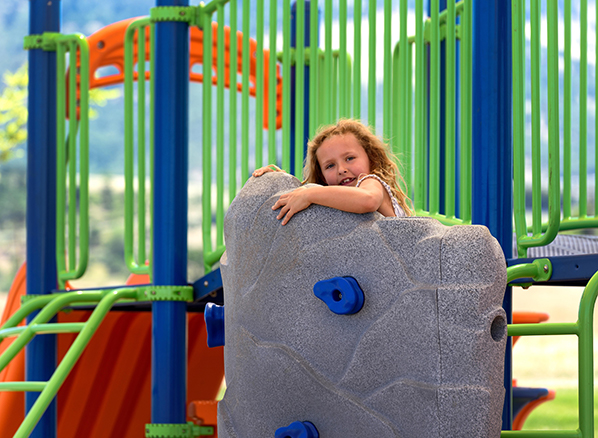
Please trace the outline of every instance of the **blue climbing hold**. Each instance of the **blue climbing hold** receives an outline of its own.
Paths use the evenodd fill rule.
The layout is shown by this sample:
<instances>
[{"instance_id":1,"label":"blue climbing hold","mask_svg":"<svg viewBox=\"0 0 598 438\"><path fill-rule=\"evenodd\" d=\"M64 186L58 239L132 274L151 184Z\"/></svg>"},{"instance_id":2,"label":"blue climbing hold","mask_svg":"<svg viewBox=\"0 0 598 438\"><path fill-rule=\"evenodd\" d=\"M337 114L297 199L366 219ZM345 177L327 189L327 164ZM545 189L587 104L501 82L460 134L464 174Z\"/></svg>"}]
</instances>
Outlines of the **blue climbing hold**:
<instances>
[{"instance_id":1,"label":"blue climbing hold","mask_svg":"<svg viewBox=\"0 0 598 438\"><path fill-rule=\"evenodd\" d=\"M311 422L307 421L302 422L296 421L285 427L278 428L275 433L275 438L319 438L319 434L315 426Z\"/></svg>"},{"instance_id":2,"label":"blue climbing hold","mask_svg":"<svg viewBox=\"0 0 598 438\"><path fill-rule=\"evenodd\" d=\"M363 306L364 302L364 294L356 280L351 277L335 277L330 279L317 282L314 286L314 294L328 305L329 309L333 312L340 315L347 315L359 312Z\"/></svg>"},{"instance_id":3,"label":"blue climbing hold","mask_svg":"<svg viewBox=\"0 0 598 438\"><path fill-rule=\"evenodd\" d=\"M207 332L207 343L208 347L217 347L225 345L225 333L224 310L224 306L220 306L213 303L207 303L204 312L204 316Z\"/></svg>"}]
</instances>

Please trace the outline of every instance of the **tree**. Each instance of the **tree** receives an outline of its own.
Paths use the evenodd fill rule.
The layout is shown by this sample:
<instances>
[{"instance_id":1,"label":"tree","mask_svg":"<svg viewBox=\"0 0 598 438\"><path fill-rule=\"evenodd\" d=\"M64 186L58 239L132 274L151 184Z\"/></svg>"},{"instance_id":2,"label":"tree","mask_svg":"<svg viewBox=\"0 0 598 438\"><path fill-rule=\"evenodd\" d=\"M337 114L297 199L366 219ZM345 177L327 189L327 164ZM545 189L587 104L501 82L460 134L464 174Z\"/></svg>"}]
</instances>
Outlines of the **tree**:
<instances>
[{"instance_id":1,"label":"tree","mask_svg":"<svg viewBox=\"0 0 598 438\"><path fill-rule=\"evenodd\" d=\"M4 89L0 95L0 164L22 156L24 152L22 148L27 139L27 100L28 70L26 62L15 73L8 71L3 74ZM97 112L94 107L105 106L108 100L118 98L121 94L119 89L92 89L89 96L90 105L89 118L97 117Z\"/></svg>"}]
</instances>

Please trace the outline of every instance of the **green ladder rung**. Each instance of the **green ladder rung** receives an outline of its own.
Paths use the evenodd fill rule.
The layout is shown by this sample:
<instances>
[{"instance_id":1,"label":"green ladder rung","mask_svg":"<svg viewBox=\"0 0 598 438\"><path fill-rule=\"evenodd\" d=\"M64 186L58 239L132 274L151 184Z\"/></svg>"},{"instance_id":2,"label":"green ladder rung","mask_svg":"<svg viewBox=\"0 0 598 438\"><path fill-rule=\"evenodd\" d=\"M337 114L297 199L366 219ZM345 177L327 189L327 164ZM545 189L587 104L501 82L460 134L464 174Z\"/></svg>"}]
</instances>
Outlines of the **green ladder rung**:
<instances>
[{"instance_id":1,"label":"green ladder rung","mask_svg":"<svg viewBox=\"0 0 598 438\"><path fill-rule=\"evenodd\" d=\"M4 382L0 383L0 391L7 392L41 392L47 386L47 382L36 382L32 381L30 382Z\"/></svg>"},{"instance_id":2,"label":"green ladder rung","mask_svg":"<svg viewBox=\"0 0 598 438\"><path fill-rule=\"evenodd\" d=\"M27 326L8 328L0 331L0 340L8 337L17 336L27 330L37 334L50 334L73 333L79 333L84 327L86 323L46 323L42 324L35 324Z\"/></svg>"}]
</instances>

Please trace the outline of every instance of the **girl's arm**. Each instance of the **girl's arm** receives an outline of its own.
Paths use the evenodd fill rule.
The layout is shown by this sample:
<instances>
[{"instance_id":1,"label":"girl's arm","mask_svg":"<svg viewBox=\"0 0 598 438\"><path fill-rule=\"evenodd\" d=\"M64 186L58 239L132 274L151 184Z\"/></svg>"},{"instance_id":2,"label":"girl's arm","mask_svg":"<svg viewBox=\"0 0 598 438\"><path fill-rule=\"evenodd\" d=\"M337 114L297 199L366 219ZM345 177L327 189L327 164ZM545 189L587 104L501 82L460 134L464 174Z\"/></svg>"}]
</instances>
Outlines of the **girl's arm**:
<instances>
[{"instance_id":1,"label":"girl's arm","mask_svg":"<svg viewBox=\"0 0 598 438\"><path fill-rule=\"evenodd\" d=\"M268 172L285 172L277 166L273 164L269 164L271 165L265 166L255 170L252 175L254 177L258 177Z\"/></svg>"},{"instance_id":2,"label":"girl's arm","mask_svg":"<svg viewBox=\"0 0 598 438\"><path fill-rule=\"evenodd\" d=\"M281 196L277 201L272 208L274 210L281 209L276 219L282 219L282 225L285 225L291 218L296 213L303 210L312 204L316 204L325 206L348 212L357 213L365 213L377 211L383 203L385 194L385 190L378 180L370 178L363 181L359 187L333 186L322 186L300 187L289 193Z\"/></svg>"}]
</instances>

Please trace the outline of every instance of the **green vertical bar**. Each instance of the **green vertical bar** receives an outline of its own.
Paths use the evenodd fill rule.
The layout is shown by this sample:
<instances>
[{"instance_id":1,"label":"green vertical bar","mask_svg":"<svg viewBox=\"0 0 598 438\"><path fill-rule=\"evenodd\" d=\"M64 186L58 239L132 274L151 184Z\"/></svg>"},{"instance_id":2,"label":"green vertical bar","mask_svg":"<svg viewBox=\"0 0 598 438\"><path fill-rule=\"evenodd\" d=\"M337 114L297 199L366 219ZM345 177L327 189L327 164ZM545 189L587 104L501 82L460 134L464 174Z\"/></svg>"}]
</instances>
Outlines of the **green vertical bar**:
<instances>
[{"instance_id":1,"label":"green vertical bar","mask_svg":"<svg viewBox=\"0 0 598 438\"><path fill-rule=\"evenodd\" d=\"M263 117L265 85L264 84L264 53L263 49L264 27L264 0L257 0L257 8L256 15L257 31L256 38L257 42L256 59L256 81L255 130L255 149L256 155L255 159L256 163L255 168L263 167L263 152L264 144L263 135L264 115Z\"/></svg>"},{"instance_id":2,"label":"green vertical bar","mask_svg":"<svg viewBox=\"0 0 598 438\"><path fill-rule=\"evenodd\" d=\"M250 63L249 59L250 53L249 35L250 29L250 10L249 1L243 1L242 46L242 130L241 161L241 179L244 183L249 177L249 94L249 75Z\"/></svg>"},{"instance_id":3,"label":"green vertical bar","mask_svg":"<svg viewBox=\"0 0 598 438\"><path fill-rule=\"evenodd\" d=\"M360 0L354 0L354 7L353 20L355 32L354 35L354 49L353 80L353 118L361 119L361 45L362 1Z\"/></svg>"},{"instance_id":4,"label":"green vertical bar","mask_svg":"<svg viewBox=\"0 0 598 438\"><path fill-rule=\"evenodd\" d=\"M384 0L384 39L383 43L384 47L383 70L384 71L383 86L383 134L385 139L389 139L392 135L391 116L392 80L392 62L391 55L392 57L391 41L392 35L391 28L392 6L391 0Z\"/></svg>"},{"instance_id":5,"label":"green vertical bar","mask_svg":"<svg viewBox=\"0 0 598 438\"><path fill-rule=\"evenodd\" d=\"M344 91L347 87L347 24L347 0L340 0L339 3L339 75L338 79L339 85L339 89L342 90L339 94L339 116L345 118L349 117L350 113L350 96Z\"/></svg>"},{"instance_id":6,"label":"green vertical bar","mask_svg":"<svg viewBox=\"0 0 598 438\"><path fill-rule=\"evenodd\" d=\"M217 123L216 176L217 189L216 210L216 247L223 245L223 229L224 207L224 106L225 70L224 66L225 62L224 19L224 4L218 4L217 9L217 113L216 121Z\"/></svg>"},{"instance_id":7,"label":"green vertical bar","mask_svg":"<svg viewBox=\"0 0 598 438\"><path fill-rule=\"evenodd\" d=\"M579 67L580 71L579 96L579 121L580 125L579 132L579 217L583 218L587 217L587 28L587 0L580 0L580 63Z\"/></svg>"},{"instance_id":8,"label":"green vertical bar","mask_svg":"<svg viewBox=\"0 0 598 438\"><path fill-rule=\"evenodd\" d=\"M369 27L369 51L368 56L369 58L368 63L369 67L368 74L368 123L373 129L376 124L375 116L376 112L376 56L375 52L376 48L376 0L369 0L369 15L368 19Z\"/></svg>"},{"instance_id":9,"label":"green vertical bar","mask_svg":"<svg viewBox=\"0 0 598 438\"><path fill-rule=\"evenodd\" d=\"M212 163L211 144L212 140L211 131L211 117L203 117L203 144L202 165L203 169L202 182L202 225L204 260L204 264L207 271L211 270L211 266L205 261L208 255L212 252L211 229L212 222L211 205L211 195ZM203 51L203 110L204 114L212 114L211 82L212 60L212 35L211 16L208 14L203 14L203 38L204 48L210 48Z\"/></svg>"},{"instance_id":10,"label":"green vertical bar","mask_svg":"<svg viewBox=\"0 0 598 438\"><path fill-rule=\"evenodd\" d=\"M541 201L541 154L540 117L541 113L540 100L540 58L541 54L540 49L540 21L541 15L540 0L531 0L531 52L530 56L531 60L532 108L532 227L534 236L540 234L541 230L541 212L542 208Z\"/></svg>"},{"instance_id":11,"label":"green vertical bar","mask_svg":"<svg viewBox=\"0 0 598 438\"><path fill-rule=\"evenodd\" d=\"M304 125L304 98L303 100L305 85L304 71L305 63L305 53L304 49L305 41L305 4L304 0L297 0L296 7L296 47L295 51L296 55L295 70L296 85L295 92L296 97L295 102L295 165L294 174L299 177L302 175L303 165Z\"/></svg>"},{"instance_id":12,"label":"green vertical bar","mask_svg":"<svg viewBox=\"0 0 598 438\"><path fill-rule=\"evenodd\" d=\"M138 33L138 121L137 125L138 129L138 209L138 256L137 260L139 265L144 265L146 257L145 252L145 242L146 238L145 233L145 156L146 143L145 136L145 94L146 90L145 83L145 66L146 54L145 35L146 27L140 27Z\"/></svg>"},{"instance_id":13,"label":"green vertical bar","mask_svg":"<svg viewBox=\"0 0 598 438\"><path fill-rule=\"evenodd\" d=\"M430 71L430 156L429 160L430 166L429 190L430 192L429 210L431 214L437 214L439 211L439 169L440 164L439 119L440 91L439 85L440 73L440 50L439 21L439 4L438 0L432 0L431 21L430 25L431 27L430 56L431 60Z\"/></svg>"},{"instance_id":14,"label":"green vertical bar","mask_svg":"<svg viewBox=\"0 0 598 438\"><path fill-rule=\"evenodd\" d=\"M310 97L309 120L309 137L312 138L314 136L317 129L317 113L318 109L317 100L318 63L318 7L317 0L312 0L310 6L310 53L309 70L310 74L309 79L310 88L309 93Z\"/></svg>"},{"instance_id":15,"label":"green vertical bar","mask_svg":"<svg viewBox=\"0 0 598 438\"><path fill-rule=\"evenodd\" d=\"M229 68L229 198L228 203L232 202L236 194L237 188L237 94L237 72L238 68L237 27L237 0L230 0L230 27Z\"/></svg>"},{"instance_id":16,"label":"green vertical bar","mask_svg":"<svg viewBox=\"0 0 598 438\"><path fill-rule=\"evenodd\" d=\"M446 37L445 42L446 49L445 96L445 180L444 184L445 190L445 214L447 218L455 218L455 165L456 161L455 150L455 108L456 103L455 94L455 61L456 57L455 42L455 2L451 0L447 1Z\"/></svg>"},{"instance_id":17,"label":"green vertical bar","mask_svg":"<svg viewBox=\"0 0 598 438\"><path fill-rule=\"evenodd\" d=\"M134 106L134 80L133 76L134 64L133 54L134 50L134 37L137 27L132 24L127 28L125 33L124 52L124 116L125 120L124 133L125 142L124 161L125 191L124 195L125 199L124 206L124 241L125 239L124 252L125 262L129 270L134 270L133 239L134 205L133 194L133 174L134 124L133 120Z\"/></svg>"},{"instance_id":18,"label":"green vertical bar","mask_svg":"<svg viewBox=\"0 0 598 438\"><path fill-rule=\"evenodd\" d=\"M270 1L269 30L269 79L268 100L269 104L268 125L269 142L268 153L268 163L277 163L276 150L276 137L277 99L277 93L276 89L277 83L277 61L276 57L277 37L277 1Z\"/></svg>"},{"instance_id":19,"label":"green vertical bar","mask_svg":"<svg viewBox=\"0 0 598 438\"><path fill-rule=\"evenodd\" d=\"M291 95L290 82L291 61L290 54L291 49L290 20L290 2L284 0L283 5L283 80L283 90L282 133L282 168L290 173L290 93Z\"/></svg>"},{"instance_id":20,"label":"green vertical bar","mask_svg":"<svg viewBox=\"0 0 598 438\"><path fill-rule=\"evenodd\" d=\"M80 278L84 273L86 269L88 260L89 248L88 188L89 168L89 97L89 52L86 39L83 35L79 35L78 39L80 54L80 150L81 157L80 162L79 206L79 261L75 278Z\"/></svg>"},{"instance_id":21,"label":"green vertical bar","mask_svg":"<svg viewBox=\"0 0 598 438\"><path fill-rule=\"evenodd\" d=\"M399 74L400 78L399 83L399 113L398 124L392 130L393 138L399 143L401 152L403 151L402 161L405 175L403 175L405 181L409 187L413 186L411 178L411 160L410 127L409 118L412 108L410 99L411 81L411 49L409 45L407 30L408 8L408 4L407 0L401 0L400 5L400 32L398 62Z\"/></svg>"},{"instance_id":22,"label":"green vertical bar","mask_svg":"<svg viewBox=\"0 0 598 438\"><path fill-rule=\"evenodd\" d=\"M425 117L425 77L424 54L425 49L424 38L423 1L417 1L416 6L416 61L415 118L415 176L414 174L415 184L413 189L414 205L416 211L422 211L425 206L425 181L426 177L425 162L425 138L426 134Z\"/></svg>"},{"instance_id":23,"label":"green vertical bar","mask_svg":"<svg viewBox=\"0 0 598 438\"><path fill-rule=\"evenodd\" d=\"M69 131L69 141L68 146L69 150L68 163L68 168L69 174L68 179L69 183L68 188L69 195L68 212L68 236L69 240L68 245L68 259L69 271L73 272L76 268L76 251L77 235L76 231L77 223L77 73L77 67L76 63L77 59L77 47L76 43L72 41L68 43L68 50L70 54L69 61Z\"/></svg>"},{"instance_id":24,"label":"green vertical bar","mask_svg":"<svg viewBox=\"0 0 598 438\"><path fill-rule=\"evenodd\" d=\"M512 22L513 30L512 45L513 79L512 86L513 110L514 186L514 214L516 233L518 239L527 235L525 199L525 57L525 21L521 15L525 15L525 0L514 0L512 7ZM518 245L518 253L519 257L525 256L525 252L521 253Z\"/></svg>"},{"instance_id":25,"label":"green vertical bar","mask_svg":"<svg viewBox=\"0 0 598 438\"><path fill-rule=\"evenodd\" d=\"M57 73L56 72L57 104L56 108L57 116L56 140L57 148L57 210L56 243L56 255L58 275L60 284L60 288L64 288L63 274L66 272L66 244L65 240L66 212L66 156L65 131L66 97L65 84L64 80L65 76L65 47L61 44L57 44L57 53L56 57Z\"/></svg>"},{"instance_id":26,"label":"green vertical bar","mask_svg":"<svg viewBox=\"0 0 598 438\"><path fill-rule=\"evenodd\" d=\"M334 56L332 62L332 76L335 80L333 81L332 88L332 111L331 118L329 123L333 123L338 117L338 109L339 111L338 104L339 95L338 72L338 57Z\"/></svg>"},{"instance_id":27,"label":"green vertical bar","mask_svg":"<svg viewBox=\"0 0 598 438\"><path fill-rule=\"evenodd\" d=\"M327 124L331 123L334 117L333 112L336 102L333 96L333 93L336 81L333 71L332 36L332 1L325 1L325 59L324 80L326 93L324 99L323 121Z\"/></svg>"},{"instance_id":28,"label":"green vertical bar","mask_svg":"<svg viewBox=\"0 0 598 438\"><path fill-rule=\"evenodd\" d=\"M564 94L563 107L564 111L563 122L563 139L564 140L563 151L563 217L567 219L571 218L571 1L565 1L564 39Z\"/></svg>"},{"instance_id":29,"label":"green vertical bar","mask_svg":"<svg viewBox=\"0 0 598 438\"><path fill-rule=\"evenodd\" d=\"M471 159L471 132L472 128L471 119L471 80L472 74L471 51L472 47L471 30L471 10L472 4L471 0L465 0L461 16L461 25L462 33L460 47L461 66L460 70L461 80L460 88L461 96L461 117L460 138L461 142L460 165L461 176L460 183L460 211L461 219L466 222L471 222L471 199L472 189L471 180L472 176Z\"/></svg>"}]
</instances>

